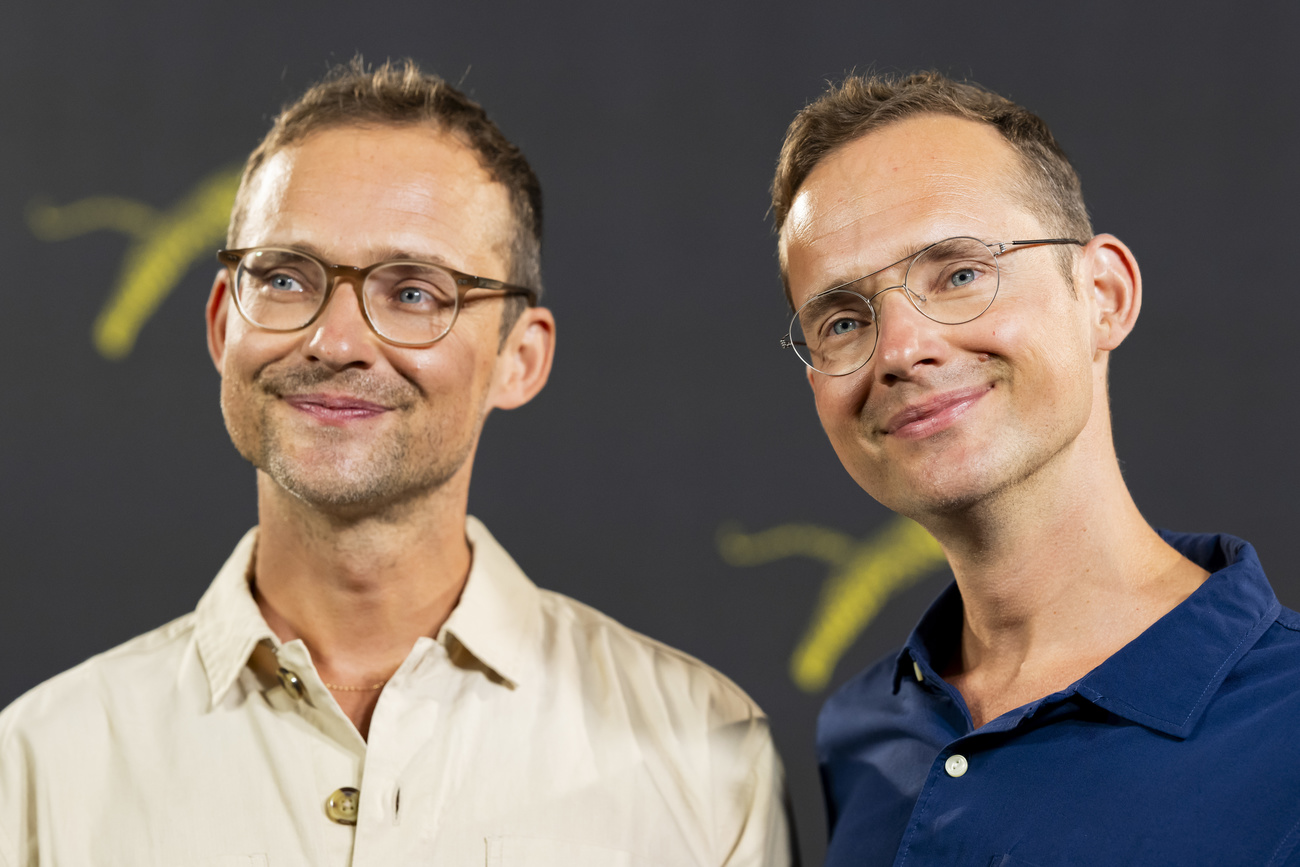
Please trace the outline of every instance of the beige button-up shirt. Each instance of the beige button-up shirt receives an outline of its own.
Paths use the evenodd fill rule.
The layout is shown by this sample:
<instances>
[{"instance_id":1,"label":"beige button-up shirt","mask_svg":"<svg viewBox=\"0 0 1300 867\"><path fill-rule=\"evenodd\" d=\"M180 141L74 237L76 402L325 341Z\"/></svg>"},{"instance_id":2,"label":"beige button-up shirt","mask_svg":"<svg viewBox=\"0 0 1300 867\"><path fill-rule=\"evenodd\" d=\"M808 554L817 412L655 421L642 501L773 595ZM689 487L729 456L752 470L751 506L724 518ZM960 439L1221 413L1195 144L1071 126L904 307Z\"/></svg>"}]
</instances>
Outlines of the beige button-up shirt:
<instances>
[{"instance_id":1,"label":"beige button-up shirt","mask_svg":"<svg viewBox=\"0 0 1300 867\"><path fill-rule=\"evenodd\" d=\"M255 533L245 536L192 613L87 662L28 692L0 715L0 865L62 867L231 867L451 865L601 867L616 865L783 865L791 862L791 840L784 813L782 774L763 713L741 690L710 668L564 596L536 588L479 522L466 524L474 562L460 602L435 639L421 638L382 692L365 742L336 704L300 640L280 644L263 620L245 579Z\"/></svg>"}]
</instances>

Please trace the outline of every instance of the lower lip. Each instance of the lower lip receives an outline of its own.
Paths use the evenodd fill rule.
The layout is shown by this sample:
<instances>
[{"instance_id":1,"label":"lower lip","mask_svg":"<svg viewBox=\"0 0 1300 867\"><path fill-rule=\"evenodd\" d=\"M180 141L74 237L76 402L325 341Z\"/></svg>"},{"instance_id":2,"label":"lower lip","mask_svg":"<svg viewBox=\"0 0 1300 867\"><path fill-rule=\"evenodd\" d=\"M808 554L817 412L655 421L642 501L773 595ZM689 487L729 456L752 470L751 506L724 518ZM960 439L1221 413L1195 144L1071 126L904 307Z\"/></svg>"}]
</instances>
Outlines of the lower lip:
<instances>
[{"instance_id":1,"label":"lower lip","mask_svg":"<svg viewBox=\"0 0 1300 867\"><path fill-rule=\"evenodd\" d=\"M954 424L956 420L987 394L987 389L946 406L932 414L908 423L892 432L892 436L906 440L917 440L926 438L942 431Z\"/></svg>"},{"instance_id":2,"label":"lower lip","mask_svg":"<svg viewBox=\"0 0 1300 867\"><path fill-rule=\"evenodd\" d=\"M353 422L362 421L380 416L388 410L380 408L364 407L330 407L319 403L288 400L287 403L295 409L326 425L343 426Z\"/></svg>"}]
</instances>

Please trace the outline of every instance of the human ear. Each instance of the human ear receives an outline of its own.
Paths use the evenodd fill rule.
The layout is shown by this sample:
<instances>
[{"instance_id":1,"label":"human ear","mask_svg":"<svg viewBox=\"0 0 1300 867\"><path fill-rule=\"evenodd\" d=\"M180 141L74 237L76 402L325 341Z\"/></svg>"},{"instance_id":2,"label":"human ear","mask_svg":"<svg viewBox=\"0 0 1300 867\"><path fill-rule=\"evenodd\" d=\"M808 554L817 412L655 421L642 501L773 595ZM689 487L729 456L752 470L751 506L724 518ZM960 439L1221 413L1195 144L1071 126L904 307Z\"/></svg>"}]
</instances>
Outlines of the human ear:
<instances>
[{"instance_id":1,"label":"human ear","mask_svg":"<svg viewBox=\"0 0 1300 867\"><path fill-rule=\"evenodd\" d=\"M1142 282L1139 267L1133 254L1125 244L1113 235L1103 234L1095 236L1083 249L1082 280L1079 289L1093 304L1092 326L1097 350L1109 351L1118 347L1134 327L1140 311Z\"/></svg>"},{"instance_id":2,"label":"human ear","mask_svg":"<svg viewBox=\"0 0 1300 867\"><path fill-rule=\"evenodd\" d=\"M553 360L555 344L555 324L553 314L546 308L534 307L525 309L513 327L500 351L490 399L490 406L503 409L512 409L524 405L540 391L548 379Z\"/></svg>"},{"instance_id":3,"label":"human ear","mask_svg":"<svg viewBox=\"0 0 1300 867\"><path fill-rule=\"evenodd\" d=\"M208 347L212 360L220 373L226 344L226 329L229 312L229 270L223 268L216 274L205 310Z\"/></svg>"}]
</instances>

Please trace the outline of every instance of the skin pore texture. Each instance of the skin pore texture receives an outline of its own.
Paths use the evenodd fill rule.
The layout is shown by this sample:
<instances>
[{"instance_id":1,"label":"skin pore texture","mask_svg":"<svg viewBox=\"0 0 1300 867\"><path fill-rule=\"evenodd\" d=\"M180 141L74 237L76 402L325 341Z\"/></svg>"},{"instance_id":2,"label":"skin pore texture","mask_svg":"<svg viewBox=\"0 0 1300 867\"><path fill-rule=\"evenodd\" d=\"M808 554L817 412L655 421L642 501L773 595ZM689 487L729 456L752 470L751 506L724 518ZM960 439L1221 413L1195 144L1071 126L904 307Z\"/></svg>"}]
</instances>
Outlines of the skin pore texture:
<instances>
[{"instance_id":1,"label":"skin pore texture","mask_svg":"<svg viewBox=\"0 0 1300 867\"><path fill-rule=\"evenodd\" d=\"M943 676L961 692L976 726L1075 682L1187 597L1207 574L1163 542L1143 519L1127 490L1114 452L1106 388L1108 355L1129 334L1140 310L1141 280L1136 261L1122 241L1103 233L1073 254L1074 292L1059 271L1053 247L1012 248L998 258L1001 276L997 298L983 316L962 325L937 324L918 313L901 290L882 295L879 341L870 362L852 375L833 377L807 372L822 425L848 473L876 500L924 525L944 548L961 591L965 610L960 657L949 661ZM1017 189L1018 156L994 129L978 122L942 115L919 115L886 126L835 150L809 174L794 201L780 240L795 308L815 294L868 273L948 236L970 236L991 242L1058 236L1025 208ZM903 282L905 263L879 276L879 289Z\"/></svg>"},{"instance_id":2,"label":"skin pore texture","mask_svg":"<svg viewBox=\"0 0 1300 867\"><path fill-rule=\"evenodd\" d=\"M455 606L473 559L464 531L472 462L484 420L492 409L521 406L539 392L549 375L554 345L554 320L544 308L527 309L502 343L499 332L503 303L498 293L471 290L450 334L428 349L385 344L365 323L350 285L339 284L320 317L300 332L276 333L250 326L230 298L228 270L217 274L207 307L209 348L222 379L221 406L234 445L257 469L259 527L253 594L268 624L282 641L303 639L324 682L360 688L388 680L420 636L434 636ZM471 150L453 136L430 126L327 128L271 156L254 179L237 247L272 246L301 249L329 262L360 266L395 258L420 259L502 281L509 275L510 206L505 188L490 179ZM331 692L364 738L380 691Z\"/></svg>"}]
</instances>

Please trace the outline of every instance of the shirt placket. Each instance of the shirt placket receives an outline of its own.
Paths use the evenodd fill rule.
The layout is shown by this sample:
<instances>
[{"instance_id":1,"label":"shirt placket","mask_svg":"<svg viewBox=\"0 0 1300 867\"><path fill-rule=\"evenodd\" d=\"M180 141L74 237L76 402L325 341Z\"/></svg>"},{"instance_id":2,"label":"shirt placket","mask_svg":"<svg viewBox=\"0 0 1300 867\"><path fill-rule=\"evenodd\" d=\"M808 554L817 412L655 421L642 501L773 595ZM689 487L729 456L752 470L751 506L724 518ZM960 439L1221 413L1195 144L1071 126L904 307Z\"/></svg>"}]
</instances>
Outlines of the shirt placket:
<instances>
[{"instance_id":1,"label":"shirt placket","mask_svg":"<svg viewBox=\"0 0 1300 867\"><path fill-rule=\"evenodd\" d=\"M296 790L303 802L294 805L294 812L305 826L302 830L316 848L314 863L352 867L357 819L361 811L360 784L367 757L366 743L334 700L316 671L305 646L299 640L278 646L275 651L279 683L291 700L290 712L296 713L314 729L314 734L297 731L290 733L305 749L293 750L295 766L285 770L302 782Z\"/></svg>"},{"instance_id":2,"label":"shirt placket","mask_svg":"<svg viewBox=\"0 0 1300 867\"><path fill-rule=\"evenodd\" d=\"M430 639L422 638L384 689L372 717L361 787L361 806L352 861L353 867L385 867L414 862L429 854L417 851L440 818L428 808L430 788L439 784L446 770L430 759L428 745L446 727L439 692L443 680L456 676L447 664L445 648Z\"/></svg>"},{"instance_id":3,"label":"shirt placket","mask_svg":"<svg viewBox=\"0 0 1300 867\"><path fill-rule=\"evenodd\" d=\"M945 835L961 835L963 831L954 827L946 827L946 819L956 814L964 804L981 797L981 776L989 753L1005 743L1028 720L1036 715L1044 703L1064 699L1064 692L1034 702L988 723L976 731L964 700L958 691L935 673L926 660L914 658L911 668L916 681L915 688L927 690L936 702L949 703L960 713L961 723L953 728L954 738L939 751L932 762L910 817L894 861L894 867L920 863L943 863L932 858L934 849L943 850ZM918 849L925 850L926 856L917 861L913 857ZM944 714L952 722L957 722L953 714Z\"/></svg>"}]
</instances>

